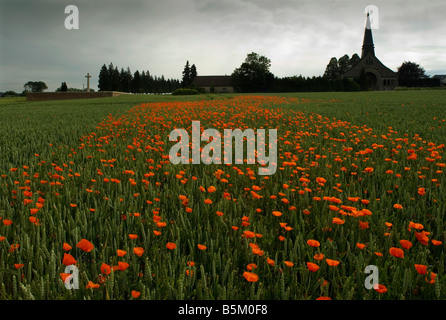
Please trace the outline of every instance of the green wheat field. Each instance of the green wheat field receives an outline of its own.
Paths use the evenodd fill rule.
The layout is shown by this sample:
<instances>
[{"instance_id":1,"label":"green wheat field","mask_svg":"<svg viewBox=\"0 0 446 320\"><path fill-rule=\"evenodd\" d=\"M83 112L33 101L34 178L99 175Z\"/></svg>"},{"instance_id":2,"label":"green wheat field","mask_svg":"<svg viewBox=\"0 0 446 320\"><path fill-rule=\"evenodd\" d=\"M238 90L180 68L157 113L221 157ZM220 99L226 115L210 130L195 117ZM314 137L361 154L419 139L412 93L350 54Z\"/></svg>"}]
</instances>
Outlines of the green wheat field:
<instances>
[{"instance_id":1,"label":"green wheat field","mask_svg":"<svg viewBox=\"0 0 446 320\"><path fill-rule=\"evenodd\" d=\"M0 106L0 300L36 299L41 300L209 300L264 300L444 300L446 295L445 252L446 179L445 156L446 130L446 90L413 90L388 92L225 95L172 96L168 95L125 95L113 98L83 100L28 102L21 98L1 98ZM192 120L199 120L203 129L277 129L277 170L272 176L258 175L259 164L171 164L168 151L176 143L168 140L173 128L183 128L190 132ZM366 266L377 266L379 283L368 289ZM66 287L69 265L78 269L78 288Z\"/></svg>"}]
</instances>

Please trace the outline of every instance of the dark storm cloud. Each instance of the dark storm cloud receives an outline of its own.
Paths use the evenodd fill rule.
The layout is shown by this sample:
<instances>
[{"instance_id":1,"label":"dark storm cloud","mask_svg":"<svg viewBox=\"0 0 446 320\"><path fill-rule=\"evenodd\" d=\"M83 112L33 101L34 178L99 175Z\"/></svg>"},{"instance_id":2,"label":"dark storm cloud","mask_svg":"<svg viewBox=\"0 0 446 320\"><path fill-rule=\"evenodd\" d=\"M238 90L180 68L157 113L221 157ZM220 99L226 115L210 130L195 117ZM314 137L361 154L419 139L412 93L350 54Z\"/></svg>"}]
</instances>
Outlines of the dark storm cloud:
<instances>
[{"instance_id":1,"label":"dark storm cloud","mask_svg":"<svg viewBox=\"0 0 446 320\"><path fill-rule=\"evenodd\" d=\"M229 74L242 63L247 53L254 51L267 56L272 60L271 71L278 76L302 75L306 76L321 75L331 57L347 54L360 53L365 19L364 8L371 3L365 1L263 0L137 0L121 1L115 0L75 1L45 0L1 0L0 21L0 91L9 90L22 91L24 83L30 80L44 80L49 86L49 90L55 90L63 80L71 87L81 88L86 81L84 77L88 71L92 75L91 84L95 90L100 66L112 62L120 68L130 67L131 71L148 69L152 75L163 75L168 78L180 78L186 59L197 65L199 74ZM444 14L446 7L444 0L434 0L422 3L415 1L377 1L373 3L379 8L380 28L373 31L377 56L385 64L394 70L406 59L422 64L428 74L446 73L445 39L442 35L445 28ZM80 30L66 30L64 26L65 15L64 10L69 3L79 7Z\"/></svg>"}]
</instances>

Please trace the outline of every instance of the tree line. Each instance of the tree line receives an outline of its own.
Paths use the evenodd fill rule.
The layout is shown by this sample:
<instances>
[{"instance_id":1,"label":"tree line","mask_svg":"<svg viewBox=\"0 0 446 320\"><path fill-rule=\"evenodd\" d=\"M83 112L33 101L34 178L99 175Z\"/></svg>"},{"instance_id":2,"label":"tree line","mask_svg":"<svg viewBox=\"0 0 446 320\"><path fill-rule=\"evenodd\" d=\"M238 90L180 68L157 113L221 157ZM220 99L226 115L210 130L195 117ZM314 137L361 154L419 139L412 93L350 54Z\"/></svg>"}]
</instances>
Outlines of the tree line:
<instances>
[{"instance_id":1,"label":"tree line","mask_svg":"<svg viewBox=\"0 0 446 320\"><path fill-rule=\"evenodd\" d=\"M292 76L280 78L275 76L270 72L271 60L264 56L253 52L248 54L245 60L240 67L235 69L232 74L232 79L235 90L239 92L305 92L312 91L316 92L325 91L359 91L368 90L367 78L364 70L358 79L346 79L341 76L361 60L359 56L356 52L350 57L346 54L339 58L332 57L327 65L323 76L303 77L302 75L298 76ZM429 87L440 86L440 80L427 76L423 68L417 63L404 61L398 69L398 85L409 87Z\"/></svg>"},{"instance_id":2,"label":"tree line","mask_svg":"<svg viewBox=\"0 0 446 320\"><path fill-rule=\"evenodd\" d=\"M332 58L323 76L303 77L302 75L298 76L291 76L280 78L275 76L269 70L272 61L266 57L254 52L248 54L245 60L240 67L235 69L231 76L236 91L241 92L280 92L331 91L361 91L361 87L356 81L348 79L342 79L340 76L343 69L347 70L360 59L357 53L350 58L346 54L343 58L339 59L342 71L339 67L339 63L336 58Z\"/></svg>"},{"instance_id":3,"label":"tree line","mask_svg":"<svg viewBox=\"0 0 446 320\"><path fill-rule=\"evenodd\" d=\"M131 72L129 67L125 69L121 67L120 69L111 62L107 67L105 63L101 68L99 74L98 85L99 91L115 91L135 93L166 93L171 92L181 87L180 81L176 79L166 79L163 75L159 76L152 76L148 70Z\"/></svg>"}]
</instances>

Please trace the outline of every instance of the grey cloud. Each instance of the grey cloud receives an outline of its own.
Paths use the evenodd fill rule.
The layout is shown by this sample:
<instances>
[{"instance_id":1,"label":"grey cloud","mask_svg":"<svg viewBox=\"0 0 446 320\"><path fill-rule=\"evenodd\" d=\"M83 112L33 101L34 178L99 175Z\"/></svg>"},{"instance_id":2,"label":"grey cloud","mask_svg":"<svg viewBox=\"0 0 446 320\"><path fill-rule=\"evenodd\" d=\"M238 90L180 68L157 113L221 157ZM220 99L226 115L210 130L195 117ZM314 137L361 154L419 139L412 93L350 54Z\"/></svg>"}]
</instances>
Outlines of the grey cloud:
<instances>
[{"instance_id":1,"label":"grey cloud","mask_svg":"<svg viewBox=\"0 0 446 320\"><path fill-rule=\"evenodd\" d=\"M92 75L92 86L96 86L98 73L102 64L112 62L119 67L149 71L155 75L163 75L169 78L180 78L186 59L196 64L199 74L229 74L242 63L247 53L254 51L265 55L272 60L272 72L278 76L302 75L306 76L321 75L331 57L347 54L360 53L365 19L364 8L371 3L365 1L265 0L131 0L127 1L111 0L38 0L3 0L0 12L0 92L8 89L20 91L27 80L42 79L49 84L50 90L55 90L63 80L73 87L82 87L87 71ZM444 50L446 44L444 36L445 22L443 17L445 10L444 0L433 0L421 3L413 0L397 1L375 0L375 5L379 8L380 28L373 31L377 56L393 70L405 60L418 59L429 75L431 71L446 73ZM69 4L77 5L80 12L80 29L67 31L64 27L64 7Z\"/></svg>"}]
</instances>

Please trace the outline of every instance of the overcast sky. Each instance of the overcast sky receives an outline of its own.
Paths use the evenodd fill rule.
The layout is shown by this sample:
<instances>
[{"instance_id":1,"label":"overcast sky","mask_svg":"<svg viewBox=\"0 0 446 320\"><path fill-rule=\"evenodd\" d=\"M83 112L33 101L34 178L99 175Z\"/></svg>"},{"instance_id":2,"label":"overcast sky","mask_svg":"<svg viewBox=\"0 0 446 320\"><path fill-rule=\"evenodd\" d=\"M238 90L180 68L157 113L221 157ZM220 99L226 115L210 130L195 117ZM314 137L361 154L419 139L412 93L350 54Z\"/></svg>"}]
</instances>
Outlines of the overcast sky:
<instances>
[{"instance_id":1,"label":"overcast sky","mask_svg":"<svg viewBox=\"0 0 446 320\"><path fill-rule=\"evenodd\" d=\"M386 66L395 71L404 60L420 63L428 75L446 74L446 0L417 1L413 0L273 0L38 0L0 0L0 91L12 90L21 92L26 81L44 81L49 87L48 91L54 91L64 81L71 87L79 88L86 87L86 74L91 73L91 88L97 90L98 76L101 65L112 63L120 69L130 67L132 72L145 70L154 75L180 79L186 60L196 65L199 75L231 74L244 60L249 52L256 52L271 59L271 72L279 77L298 75L309 76L323 75L325 68L331 57L340 57L345 54L361 53L365 22L365 9L369 4L378 7L379 27L372 30L376 55ZM79 10L79 30L67 30L64 23L69 14L64 12L67 5L76 5Z\"/></svg>"}]
</instances>

